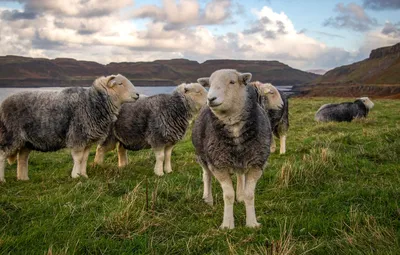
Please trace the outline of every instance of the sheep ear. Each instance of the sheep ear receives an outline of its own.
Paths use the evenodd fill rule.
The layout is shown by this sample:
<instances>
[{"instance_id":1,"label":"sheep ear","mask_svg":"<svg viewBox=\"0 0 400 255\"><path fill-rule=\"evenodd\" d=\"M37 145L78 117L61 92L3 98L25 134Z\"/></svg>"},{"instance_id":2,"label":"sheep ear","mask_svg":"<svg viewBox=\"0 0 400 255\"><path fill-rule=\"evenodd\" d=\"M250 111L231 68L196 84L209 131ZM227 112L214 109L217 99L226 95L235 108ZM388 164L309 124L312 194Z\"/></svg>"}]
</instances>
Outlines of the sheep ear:
<instances>
[{"instance_id":1,"label":"sheep ear","mask_svg":"<svg viewBox=\"0 0 400 255\"><path fill-rule=\"evenodd\" d=\"M239 82L242 84L246 85L251 81L252 75L251 73L243 73L239 75Z\"/></svg>"},{"instance_id":2,"label":"sheep ear","mask_svg":"<svg viewBox=\"0 0 400 255\"><path fill-rule=\"evenodd\" d=\"M111 88L116 85L116 81L115 80L116 76L114 75L110 75L112 76L106 77L108 78L107 82L107 86Z\"/></svg>"},{"instance_id":3,"label":"sheep ear","mask_svg":"<svg viewBox=\"0 0 400 255\"><path fill-rule=\"evenodd\" d=\"M187 93L189 90L187 87L184 87L184 93Z\"/></svg>"},{"instance_id":4,"label":"sheep ear","mask_svg":"<svg viewBox=\"0 0 400 255\"><path fill-rule=\"evenodd\" d=\"M210 86L209 82L209 78L208 77L205 77L197 79L197 82L204 87L208 87Z\"/></svg>"}]
</instances>

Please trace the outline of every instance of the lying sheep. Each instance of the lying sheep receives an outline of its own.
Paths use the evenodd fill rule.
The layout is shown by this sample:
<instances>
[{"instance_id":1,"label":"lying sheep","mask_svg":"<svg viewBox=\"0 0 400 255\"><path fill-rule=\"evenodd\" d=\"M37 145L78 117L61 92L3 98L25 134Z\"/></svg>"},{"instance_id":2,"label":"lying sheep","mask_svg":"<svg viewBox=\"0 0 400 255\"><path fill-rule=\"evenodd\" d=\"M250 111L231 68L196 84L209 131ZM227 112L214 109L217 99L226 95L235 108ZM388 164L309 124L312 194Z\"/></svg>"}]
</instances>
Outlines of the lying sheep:
<instances>
[{"instance_id":1,"label":"lying sheep","mask_svg":"<svg viewBox=\"0 0 400 255\"><path fill-rule=\"evenodd\" d=\"M315 115L315 120L322 122L334 121L341 122L345 121L350 122L355 118L367 117L369 110L373 108L374 104L368 97L361 97L356 100L352 103L353 102L348 102L337 104L326 104L320 107Z\"/></svg>"},{"instance_id":2,"label":"lying sheep","mask_svg":"<svg viewBox=\"0 0 400 255\"><path fill-rule=\"evenodd\" d=\"M201 78L197 81L204 86L211 85L208 94L208 106L204 106L195 122L192 134L192 139L198 160L203 169L203 175L204 189L203 198L207 203L212 205L213 201L211 190L211 175L215 176L222 188L224 200L224 214L221 228L234 228L233 206L235 195L230 173L236 173L238 181L237 186L237 201L245 201L246 211L246 227L256 227L260 225L256 219L254 204L254 194L256 183L261 176L269 155L272 132L267 114L259 103L258 91L252 86L247 86L252 76L250 73L240 73L235 70L223 69L214 72L209 78ZM283 103L280 97L268 103L271 108L279 109Z\"/></svg>"},{"instance_id":3,"label":"lying sheep","mask_svg":"<svg viewBox=\"0 0 400 255\"><path fill-rule=\"evenodd\" d=\"M272 101L273 97L280 96L283 101L283 107L277 110L271 109L270 110L267 103L264 108L267 112L270 120L272 130L274 135L278 138L280 138L280 154L284 154L286 151L286 141L287 133L289 128L288 107L288 98L285 94L269 83L262 83L257 81L255 82L251 82L250 85L254 86L260 91L259 93L265 96L267 100ZM275 152L276 148L274 137L272 135L271 146L271 153ZM267 93L263 92L263 87L265 91L269 91Z\"/></svg>"},{"instance_id":4,"label":"lying sheep","mask_svg":"<svg viewBox=\"0 0 400 255\"><path fill-rule=\"evenodd\" d=\"M54 92L22 92L11 96L4 100L0 107L0 181L5 181L4 175L5 159L8 158L10 164L17 157L17 180L28 180L28 161L29 153L33 150L45 152L58 150L64 148L70 148L74 163L71 175L74 178L81 176L87 177L86 166L91 145L107 137L110 126L117 118L122 103L137 99L138 95L132 83L122 75L110 75L112 76L97 78L89 89L81 88L69 88Z\"/></svg>"},{"instance_id":5,"label":"lying sheep","mask_svg":"<svg viewBox=\"0 0 400 255\"><path fill-rule=\"evenodd\" d=\"M172 173L171 162L171 155L174 145L183 138L185 133L189 126L189 122L206 102L207 92L200 84L194 83L189 84L181 84L174 90L172 94L160 94L141 99L133 104L125 104L122 108L119 116L108 139L97 147L95 159L95 164L100 164L103 162L105 153L115 148L117 142L119 142L118 149L118 164L120 168L128 164L127 150L140 150L146 148L152 148L156 157L156 163L154 169L156 175L161 176L165 173Z\"/></svg>"}]
</instances>

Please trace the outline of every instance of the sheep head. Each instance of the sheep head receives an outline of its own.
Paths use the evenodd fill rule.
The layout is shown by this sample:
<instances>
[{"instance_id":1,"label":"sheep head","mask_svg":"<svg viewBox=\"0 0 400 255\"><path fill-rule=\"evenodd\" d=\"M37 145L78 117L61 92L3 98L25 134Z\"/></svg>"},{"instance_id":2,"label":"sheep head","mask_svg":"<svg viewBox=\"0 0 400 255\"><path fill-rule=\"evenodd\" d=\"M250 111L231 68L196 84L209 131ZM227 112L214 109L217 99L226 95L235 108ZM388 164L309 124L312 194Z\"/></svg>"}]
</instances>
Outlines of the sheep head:
<instances>
[{"instance_id":1,"label":"sheep head","mask_svg":"<svg viewBox=\"0 0 400 255\"><path fill-rule=\"evenodd\" d=\"M368 110L369 108L369 110L373 108L374 104L368 97L362 97L357 100L361 100L366 107Z\"/></svg>"},{"instance_id":2,"label":"sheep head","mask_svg":"<svg viewBox=\"0 0 400 255\"><path fill-rule=\"evenodd\" d=\"M104 91L111 97L115 104L119 105L125 102L134 101L138 99L139 95L136 90L133 84L125 77L119 74L117 75L112 75L105 77L104 76L96 79L93 85L96 89Z\"/></svg>"}]
</instances>

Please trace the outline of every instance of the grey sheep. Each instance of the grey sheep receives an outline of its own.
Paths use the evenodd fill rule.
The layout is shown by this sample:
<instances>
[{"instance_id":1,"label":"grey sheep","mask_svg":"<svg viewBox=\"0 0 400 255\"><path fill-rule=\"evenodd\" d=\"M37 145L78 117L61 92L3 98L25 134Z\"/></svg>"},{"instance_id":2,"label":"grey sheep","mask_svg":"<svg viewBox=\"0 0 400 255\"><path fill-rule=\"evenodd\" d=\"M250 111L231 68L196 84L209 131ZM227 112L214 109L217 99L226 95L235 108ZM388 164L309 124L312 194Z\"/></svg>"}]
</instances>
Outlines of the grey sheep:
<instances>
[{"instance_id":1,"label":"grey sheep","mask_svg":"<svg viewBox=\"0 0 400 255\"><path fill-rule=\"evenodd\" d=\"M71 175L74 178L81 176L87 177L86 168L90 146L107 137L110 126L116 119L122 104L137 99L138 95L132 83L122 75L113 75L106 77L97 78L90 88L69 88L54 92L43 91L39 92L23 92L12 95L4 100L0 107L0 181L5 181L4 172L6 157L11 164L17 157L17 180L28 180L28 161L29 153L33 150L45 152L58 150L64 148L70 148L74 163Z\"/></svg>"},{"instance_id":2,"label":"grey sheep","mask_svg":"<svg viewBox=\"0 0 400 255\"><path fill-rule=\"evenodd\" d=\"M147 148L152 148L155 154L156 160L154 171L156 175L161 176L165 173L172 173L171 160L171 155L174 145L183 138L188 128L190 122L200 109L206 103L207 91L200 84L194 83L189 84L181 84L174 90L172 94L161 94L143 98L134 103L130 103L126 104L122 107L121 112L110 133L110 135L103 143L99 144L96 151L95 162L97 165L103 163L105 153L115 148L118 141L118 164L120 168L128 164L127 150L131 150L135 151Z\"/></svg>"},{"instance_id":3,"label":"grey sheep","mask_svg":"<svg viewBox=\"0 0 400 255\"><path fill-rule=\"evenodd\" d=\"M288 115L289 111L289 107L288 96L283 92L279 90L270 83L262 83L257 81L255 82L251 82L250 85L255 86L267 99L272 100L276 96L280 96L283 102L283 107L277 110L275 109L270 109L266 103L264 109L267 111L273 133L276 137L280 139L280 154L284 154L286 151L286 142L287 134L289 127L289 117ZM275 152L276 148L275 140L273 135L271 141L271 153ZM262 90L269 91L266 93L262 91Z\"/></svg>"},{"instance_id":4,"label":"grey sheep","mask_svg":"<svg viewBox=\"0 0 400 255\"><path fill-rule=\"evenodd\" d=\"M270 145L272 132L268 116L259 99L258 91L252 86L247 86L251 79L251 73L240 73L235 70L228 69L216 70L209 78L201 78L197 81L204 86L210 85L208 96L208 105L202 108L198 117L195 122L192 134L192 141L194 145L198 161L203 170L204 193L203 198L207 204L213 205L213 200L211 190L211 175L215 177L222 186L224 202L224 214L221 228L234 228L233 206L235 194L230 174L234 172L237 176L237 201L245 201L246 211L246 227L256 227L260 225L256 219L254 204L254 193L257 181L261 176L270 152ZM279 97L272 102L268 102L271 108L278 109L282 106L282 101Z\"/></svg>"},{"instance_id":5,"label":"grey sheep","mask_svg":"<svg viewBox=\"0 0 400 255\"><path fill-rule=\"evenodd\" d=\"M315 120L321 122L327 122L331 121L342 122L346 121L347 122L351 122L355 118L364 118L368 116L369 111L373 108L374 104L368 97L362 97L352 102L347 102L336 104L325 104L319 108L315 115Z\"/></svg>"}]
</instances>

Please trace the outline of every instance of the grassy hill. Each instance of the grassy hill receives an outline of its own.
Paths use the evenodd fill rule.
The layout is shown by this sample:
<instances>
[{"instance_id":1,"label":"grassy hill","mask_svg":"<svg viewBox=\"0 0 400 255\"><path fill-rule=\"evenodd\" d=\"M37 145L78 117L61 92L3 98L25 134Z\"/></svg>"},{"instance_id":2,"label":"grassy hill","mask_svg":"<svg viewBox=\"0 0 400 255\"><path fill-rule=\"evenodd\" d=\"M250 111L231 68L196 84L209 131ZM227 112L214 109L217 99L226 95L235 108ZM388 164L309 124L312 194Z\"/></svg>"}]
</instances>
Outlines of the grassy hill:
<instances>
[{"instance_id":1,"label":"grassy hill","mask_svg":"<svg viewBox=\"0 0 400 255\"><path fill-rule=\"evenodd\" d=\"M289 85L302 84L310 82L320 75L314 74L295 69L277 61L227 60L209 60L202 63L185 59L157 60L152 62L133 62L111 63L104 65L95 62L87 61L79 61L74 59L66 58L47 59L41 58L31 58L16 56L0 56L0 87L9 86L75 86L90 85L96 77L104 75L121 73L128 78L136 85L177 85L183 82L195 82L198 78L208 76L217 69L226 68L236 69L240 71L253 73L253 79L268 82L272 82L276 85Z\"/></svg>"},{"instance_id":2,"label":"grassy hill","mask_svg":"<svg viewBox=\"0 0 400 255\"><path fill-rule=\"evenodd\" d=\"M51 153L33 152L30 159L30 182L16 182L16 166L7 166L6 177L8 182L0 185L0 254L232 254L400 254L400 113L400 100L374 100L375 106L367 119L348 123L315 123L313 119L315 111L324 103L344 101L336 98L300 99L291 99L290 128L287 144L287 155L273 154L269 159L269 165L256 188L256 212L262 227L254 230L245 227L245 210L243 204L235 204L235 229L231 231L217 229L222 221L223 207L222 192L217 182L213 179L214 207L210 207L202 201L201 169L195 160L193 147L188 136L175 147L172 161L174 172L163 177L156 177L153 172L154 156L149 150L129 153L130 163L126 168L116 168L117 160L115 153L108 153L104 167L88 167L89 179L71 179L69 175L72 167L72 159L67 150ZM89 157L92 163L94 155L94 147Z\"/></svg>"},{"instance_id":3,"label":"grassy hill","mask_svg":"<svg viewBox=\"0 0 400 255\"><path fill-rule=\"evenodd\" d=\"M395 98L400 98L400 43L389 47L379 48L371 51L369 58L352 64L339 67L329 71L325 74L312 81L309 86L302 88L307 96L352 96L350 97L365 95L384 97L391 96Z\"/></svg>"}]
</instances>

